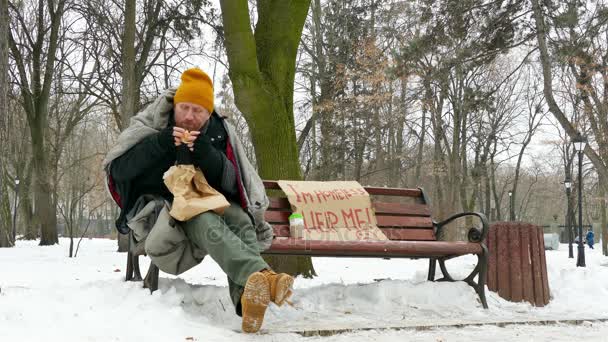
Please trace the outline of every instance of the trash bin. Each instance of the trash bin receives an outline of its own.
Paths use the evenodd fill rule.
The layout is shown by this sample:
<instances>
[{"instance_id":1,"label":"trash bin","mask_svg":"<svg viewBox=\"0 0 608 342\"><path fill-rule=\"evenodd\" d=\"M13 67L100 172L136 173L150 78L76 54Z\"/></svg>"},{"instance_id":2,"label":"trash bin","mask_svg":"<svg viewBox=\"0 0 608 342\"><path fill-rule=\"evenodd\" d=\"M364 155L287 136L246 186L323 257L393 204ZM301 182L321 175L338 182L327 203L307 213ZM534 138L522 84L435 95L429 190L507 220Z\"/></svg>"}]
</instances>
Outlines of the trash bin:
<instances>
[{"instance_id":1,"label":"trash bin","mask_svg":"<svg viewBox=\"0 0 608 342\"><path fill-rule=\"evenodd\" d=\"M496 292L504 299L515 302L527 301L535 306L543 306L549 303L550 297L545 254L544 234L542 228L528 223L520 222L499 222L492 224L486 241L489 252L487 285L489 290Z\"/></svg>"}]
</instances>

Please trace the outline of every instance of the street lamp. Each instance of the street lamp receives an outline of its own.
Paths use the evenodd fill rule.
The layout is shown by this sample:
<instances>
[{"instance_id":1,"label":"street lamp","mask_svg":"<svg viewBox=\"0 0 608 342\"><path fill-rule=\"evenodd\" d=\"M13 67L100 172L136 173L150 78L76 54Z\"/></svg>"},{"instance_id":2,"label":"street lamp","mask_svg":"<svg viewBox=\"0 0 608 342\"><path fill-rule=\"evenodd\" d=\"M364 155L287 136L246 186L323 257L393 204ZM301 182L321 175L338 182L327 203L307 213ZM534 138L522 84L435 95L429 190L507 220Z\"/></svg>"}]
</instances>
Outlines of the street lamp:
<instances>
[{"instance_id":1,"label":"street lamp","mask_svg":"<svg viewBox=\"0 0 608 342\"><path fill-rule=\"evenodd\" d=\"M509 200L509 219L510 221L514 221L515 220L514 216L513 199L513 192L511 191L508 192Z\"/></svg>"},{"instance_id":2,"label":"street lamp","mask_svg":"<svg viewBox=\"0 0 608 342\"><path fill-rule=\"evenodd\" d=\"M15 194L13 211L12 234L13 245L16 245L16 221L17 209L18 201L17 201L19 194L19 185L20 181L18 177L16 177L15 180Z\"/></svg>"},{"instance_id":3,"label":"street lamp","mask_svg":"<svg viewBox=\"0 0 608 342\"><path fill-rule=\"evenodd\" d=\"M564 185L566 190L567 202L566 224L566 228L568 236L568 242L569 258L573 258L573 238L571 222L571 215L570 200L572 183L569 173L564 181Z\"/></svg>"},{"instance_id":4,"label":"street lamp","mask_svg":"<svg viewBox=\"0 0 608 342\"><path fill-rule=\"evenodd\" d=\"M587 141L585 137L580 134L580 131L572 141L574 146L574 150L578 153L578 196L579 220L578 224L579 224L578 230L579 236L578 246L577 267L585 267L585 253L583 241L582 216L582 194L583 190L582 175L582 166L583 152L586 146Z\"/></svg>"}]
</instances>

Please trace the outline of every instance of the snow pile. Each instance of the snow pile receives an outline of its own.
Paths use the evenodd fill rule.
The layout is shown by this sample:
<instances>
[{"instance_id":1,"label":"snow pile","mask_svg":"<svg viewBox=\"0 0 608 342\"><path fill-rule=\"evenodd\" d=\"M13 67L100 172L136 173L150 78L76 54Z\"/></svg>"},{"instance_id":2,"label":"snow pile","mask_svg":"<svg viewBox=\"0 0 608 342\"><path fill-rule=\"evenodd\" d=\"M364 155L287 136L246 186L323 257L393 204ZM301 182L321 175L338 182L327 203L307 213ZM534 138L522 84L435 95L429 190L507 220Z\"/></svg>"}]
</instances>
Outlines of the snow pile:
<instances>
[{"instance_id":1,"label":"snow pile","mask_svg":"<svg viewBox=\"0 0 608 342\"><path fill-rule=\"evenodd\" d=\"M38 247L35 242L22 242L14 249L0 249L0 341L131 341L145 338L149 341L207 341L308 339L292 332L309 330L424 326L439 324L461 324L493 322L553 320L608 319L608 258L602 256L600 250L587 250L587 268L576 268L574 259L567 259L567 245L547 253L548 273L552 299L549 305L543 308L535 308L528 304L508 302L488 291L489 310L483 310L473 289L464 283L435 283L426 281L428 260L391 259L314 258L314 265L320 277L313 279L296 279L293 306L270 306L261 334L251 336L240 333L240 321L228 296L226 276L211 258L206 258L202 264L176 278L162 273L158 291L152 295L138 282L123 282L126 254L116 253L116 241L95 239L83 241L78 258L67 259L67 240L62 240L60 246ZM333 336L331 340L366 340L377 338L388 341L417 340L463 341L480 340L526 340L534 330L534 340L569 340L585 336L599 341L607 340L608 324L595 322L582 326L515 326L500 328L493 326L471 327L463 329L445 328L428 331L365 331ZM454 276L465 277L475 265L476 257L460 257L448 262L448 268ZM142 272L146 272L148 260L142 257Z\"/></svg>"}]
</instances>

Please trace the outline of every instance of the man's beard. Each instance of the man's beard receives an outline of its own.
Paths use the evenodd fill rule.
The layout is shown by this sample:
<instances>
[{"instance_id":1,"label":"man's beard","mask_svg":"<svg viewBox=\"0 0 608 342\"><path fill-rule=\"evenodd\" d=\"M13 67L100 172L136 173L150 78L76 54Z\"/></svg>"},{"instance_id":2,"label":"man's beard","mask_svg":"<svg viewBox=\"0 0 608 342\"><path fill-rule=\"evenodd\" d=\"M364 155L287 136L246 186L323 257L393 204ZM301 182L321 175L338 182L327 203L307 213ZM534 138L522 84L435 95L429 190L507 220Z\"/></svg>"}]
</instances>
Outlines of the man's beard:
<instances>
[{"instance_id":1,"label":"man's beard","mask_svg":"<svg viewBox=\"0 0 608 342\"><path fill-rule=\"evenodd\" d=\"M201 127L195 127L196 125L189 123L191 124L181 123L183 124L176 123L177 126L186 130L191 131L199 131Z\"/></svg>"}]
</instances>

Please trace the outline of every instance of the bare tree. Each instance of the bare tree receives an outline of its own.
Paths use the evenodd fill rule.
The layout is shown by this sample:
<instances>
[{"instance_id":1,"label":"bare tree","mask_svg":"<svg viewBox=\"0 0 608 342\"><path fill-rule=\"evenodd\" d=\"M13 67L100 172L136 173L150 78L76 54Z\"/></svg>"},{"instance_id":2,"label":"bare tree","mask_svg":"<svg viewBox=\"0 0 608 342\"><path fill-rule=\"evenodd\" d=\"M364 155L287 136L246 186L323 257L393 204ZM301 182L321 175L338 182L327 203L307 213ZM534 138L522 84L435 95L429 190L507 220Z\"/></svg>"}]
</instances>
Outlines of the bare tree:
<instances>
[{"instance_id":1,"label":"bare tree","mask_svg":"<svg viewBox=\"0 0 608 342\"><path fill-rule=\"evenodd\" d=\"M532 140L532 138L542 123L547 113L543 109L543 97L536 82L529 77L524 85L523 89L525 92L524 96L527 115L527 124L521 144L515 168L515 174L513 183L511 189L511 194L513 203L517 203L517 192L521 167L526 148L527 148ZM520 217L522 216L512 212L513 217ZM515 212L515 207L511 209Z\"/></svg>"},{"instance_id":2,"label":"bare tree","mask_svg":"<svg viewBox=\"0 0 608 342\"><path fill-rule=\"evenodd\" d=\"M608 106L608 86L605 80L608 79L608 47L605 43L605 35L607 31L605 6L584 7L592 5L573 1L567 1L554 4L542 4L537 0L532 0L541 64L543 73L544 91L550 111L571 139L579 133L584 134L587 130L592 139L591 144L587 144L584 153L591 160L600 180L608 179ZM558 104L554 96L553 73L557 64L566 68L576 81L575 86L583 105L583 115L579 115L575 121L570 120ZM552 40L557 52L561 54L560 60L550 55L547 41L553 36L558 36ZM604 193L608 188L607 182L600 182ZM604 226L604 235L608 235L608 228ZM547 18L551 18L552 26L547 23ZM608 248L604 248L604 253L608 255Z\"/></svg>"},{"instance_id":3,"label":"bare tree","mask_svg":"<svg viewBox=\"0 0 608 342\"><path fill-rule=\"evenodd\" d=\"M64 180L67 188L65 192L67 196L58 205L59 210L64 220L68 235L70 239L69 250L69 257L72 257L74 253L74 234L78 232L83 221L85 212L93 212L94 208L86 205L86 198L95 188L100 186L96 179L91 177L92 172L82 163L93 156L85 156L85 143L79 143L85 140L86 130L86 125L82 129L83 133L73 135L66 151L68 163L72 164L67 168L67 174Z\"/></svg>"},{"instance_id":4,"label":"bare tree","mask_svg":"<svg viewBox=\"0 0 608 342\"><path fill-rule=\"evenodd\" d=\"M8 107L7 103L8 85L8 25L9 21L8 8L8 0L0 0L0 141L7 141L6 131L7 131L6 115ZM0 247L8 247L15 244L13 243L9 229L6 210L8 202L7 188L5 184L5 154L6 156L5 143L0 148L0 239Z\"/></svg>"},{"instance_id":5,"label":"bare tree","mask_svg":"<svg viewBox=\"0 0 608 342\"><path fill-rule=\"evenodd\" d=\"M584 153L593 163L597 171L603 179L608 179L608 137L605 133L608 129L607 108L608 99L598 96L599 91L595 87L603 87L605 82L594 82L596 75L605 80L608 75L608 69L600 66L608 64L607 53L596 53L600 60L593 61L593 55L583 49L582 44L573 54L569 55L567 65L577 81L576 86L584 100L586 118L591 122L592 132L599 147L595 148L591 144L587 144ZM585 128L579 116L579 122L572 122L560 108L554 96L552 70L555 63L549 53L547 42L550 30L546 22L547 15L542 11L555 11L562 10L579 19L570 22L569 26L564 27L568 30L568 39L576 39L577 32L581 30L594 36L579 36L581 44L585 42L592 44L588 47L599 49L603 46L594 44L594 39L603 39L605 31L604 20L600 16L601 12L591 11L589 18L581 17L583 12L579 12L576 2L570 1L563 3L565 8L543 8L538 0L532 0L534 16L536 26L537 38L543 75L543 87L546 100L551 112L569 136L573 138L579 133L585 133ZM597 29L589 30L592 26Z\"/></svg>"},{"instance_id":6,"label":"bare tree","mask_svg":"<svg viewBox=\"0 0 608 342\"><path fill-rule=\"evenodd\" d=\"M34 185L36 208L36 220L41 232L40 245L51 245L58 242L57 233L56 209L53 204L47 155L45 149L45 131L47 124L52 81L55 74L56 58L56 53L60 36L60 26L64 13L66 0L48 1L39 0L36 5L27 0L12 6L12 28L9 33L9 43L12 57L17 67L17 79L20 89L24 108L27 116L32 142L33 163L35 180ZM35 26L31 27L26 21L28 17L35 19Z\"/></svg>"}]
</instances>

